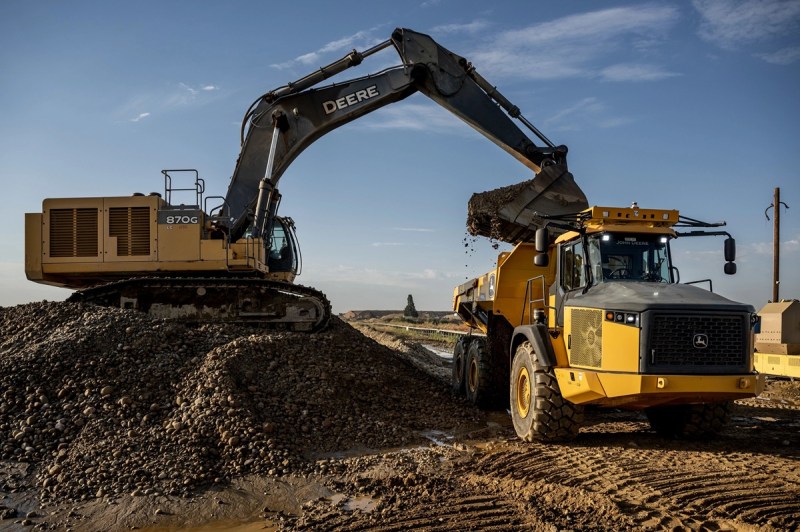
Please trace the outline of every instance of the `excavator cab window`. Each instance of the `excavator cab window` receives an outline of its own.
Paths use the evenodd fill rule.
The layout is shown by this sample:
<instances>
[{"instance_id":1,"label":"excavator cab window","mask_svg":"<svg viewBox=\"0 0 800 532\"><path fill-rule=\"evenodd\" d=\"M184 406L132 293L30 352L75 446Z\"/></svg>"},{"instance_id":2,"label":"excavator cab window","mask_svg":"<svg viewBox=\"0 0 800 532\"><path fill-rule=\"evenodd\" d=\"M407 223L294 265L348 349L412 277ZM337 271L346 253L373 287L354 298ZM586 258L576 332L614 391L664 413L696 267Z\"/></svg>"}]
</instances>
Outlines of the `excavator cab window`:
<instances>
[{"instance_id":1,"label":"excavator cab window","mask_svg":"<svg viewBox=\"0 0 800 532\"><path fill-rule=\"evenodd\" d=\"M629 280L652 282L670 282L668 239L663 235L651 234L603 233L599 235L592 235L589 239L589 256L592 263L592 269L595 283Z\"/></svg>"},{"instance_id":2,"label":"excavator cab window","mask_svg":"<svg viewBox=\"0 0 800 532\"><path fill-rule=\"evenodd\" d=\"M298 260L292 227L282 218L276 218L273 226L268 261L268 267L270 272L296 272L298 264Z\"/></svg>"}]
</instances>

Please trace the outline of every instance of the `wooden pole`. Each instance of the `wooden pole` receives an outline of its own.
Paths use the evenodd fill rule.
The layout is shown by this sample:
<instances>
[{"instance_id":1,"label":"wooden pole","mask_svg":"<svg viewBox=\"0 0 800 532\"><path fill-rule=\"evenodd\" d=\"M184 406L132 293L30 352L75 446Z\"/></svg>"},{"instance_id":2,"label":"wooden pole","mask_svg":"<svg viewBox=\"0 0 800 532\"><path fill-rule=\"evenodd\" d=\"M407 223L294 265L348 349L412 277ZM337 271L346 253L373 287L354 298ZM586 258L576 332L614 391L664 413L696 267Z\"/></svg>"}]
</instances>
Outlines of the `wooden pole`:
<instances>
[{"instance_id":1,"label":"wooden pole","mask_svg":"<svg viewBox=\"0 0 800 532\"><path fill-rule=\"evenodd\" d=\"M780 251L780 193L780 188L776 186L774 193L774 216L773 239L773 291L772 302L779 302L779 284L780 280L779 273Z\"/></svg>"}]
</instances>

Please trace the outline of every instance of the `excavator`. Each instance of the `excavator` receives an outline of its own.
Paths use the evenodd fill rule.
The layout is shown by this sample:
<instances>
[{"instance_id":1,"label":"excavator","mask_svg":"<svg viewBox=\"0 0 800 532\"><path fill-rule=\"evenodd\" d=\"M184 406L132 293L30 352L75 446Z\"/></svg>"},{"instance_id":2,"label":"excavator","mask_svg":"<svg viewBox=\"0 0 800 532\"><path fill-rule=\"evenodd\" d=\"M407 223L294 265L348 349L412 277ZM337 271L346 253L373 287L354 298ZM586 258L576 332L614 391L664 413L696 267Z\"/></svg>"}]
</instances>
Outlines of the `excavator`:
<instances>
[{"instance_id":1,"label":"excavator","mask_svg":"<svg viewBox=\"0 0 800 532\"><path fill-rule=\"evenodd\" d=\"M577 212L589 205L566 166L567 146L555 145L465 59L440 46L430 36L398 27L387 40L362 52L356 51L304 77L259 96L247 110L241 126L241 150L225 197L205 196L205 182L194 169L164 170L164 193L136 194L127 197L45 198L41 213L26 213L25 273L31 281L76 289L70 300L141 310L157 317L256 323L279 330L316 331L324 327L331 316L330 304L322 292L293 283L302 266L292 218L277 215L282 198L278 188L281 176L299 154L321 136L368 113L420 92L461 119L537 174L519 194L507 220L534 220L540 211L555 216ZM400 55L401 64L373 74L318 88L321 83L390 46ZM519 231L520 224L508 223L506 231ZM176 198L189 196L188 203L179 203ZM539 141L531 140L517 122ZM222 201L209 209L209 200Z\"/></svg>"}]
</instances>

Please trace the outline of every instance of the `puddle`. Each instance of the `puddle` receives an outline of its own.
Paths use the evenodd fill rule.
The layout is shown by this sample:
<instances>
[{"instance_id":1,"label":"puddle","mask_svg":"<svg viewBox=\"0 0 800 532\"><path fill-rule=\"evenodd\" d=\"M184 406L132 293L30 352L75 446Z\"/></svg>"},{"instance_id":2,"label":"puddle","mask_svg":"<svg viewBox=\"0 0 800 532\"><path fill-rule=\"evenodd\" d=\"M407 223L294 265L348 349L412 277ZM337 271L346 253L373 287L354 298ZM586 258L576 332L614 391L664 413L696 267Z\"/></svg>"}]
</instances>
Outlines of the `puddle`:
<instances>
[{"instance_id":1,"label":"puddle","mask_svg":"<svg viewBox=\"0 0 800 532\"><path fill-rule=\"evenodd\" d=\"M343 494L337 494L330 497L331 503L336 506L340 506L344 510L348 512L353 512L358 511L364 513L369 513L373 511L377 505L377 501L371 497L367 496L359 496L350 498Z\"/></svg>"},{"instance_id":2,"label":"puddle","mask_svg":"<svg viewBox=\"0 0 800 532\"><path fill-rule=\"evenodd\" d=\"M419 344L427 350L441 358L447 360L452 360L453 355L452 352L429 344Z\"/></svg>"},{"instance_id":3,"label":"puddle","mask_svg":"<svg viewBox=\"0 0 800 532\"><path fill-rule=\"evenodd\" d=\"M422 436L436 444L438 446L446 446L451 445L451 443L454 439L454 435L442 431L436 430L427 430L420 433Z\"/></svg>"},{"instance_id":4,"label":"puddle","mask_svg":"<svg viewBox=\"0 0 800 532\"><path fill-rule=\"evenodd\" d=\"M166 526L158 526L138 529L144 532L171 532L175 531L188 532L217 532L221 531L228 532L250 532L261 531L274 532L280 529L277 524L265 519L252 522L244 522L229 520L223 520L211 522L195 527L182 527L176 526L172 527Z\"/></svg>"}]
</instances>

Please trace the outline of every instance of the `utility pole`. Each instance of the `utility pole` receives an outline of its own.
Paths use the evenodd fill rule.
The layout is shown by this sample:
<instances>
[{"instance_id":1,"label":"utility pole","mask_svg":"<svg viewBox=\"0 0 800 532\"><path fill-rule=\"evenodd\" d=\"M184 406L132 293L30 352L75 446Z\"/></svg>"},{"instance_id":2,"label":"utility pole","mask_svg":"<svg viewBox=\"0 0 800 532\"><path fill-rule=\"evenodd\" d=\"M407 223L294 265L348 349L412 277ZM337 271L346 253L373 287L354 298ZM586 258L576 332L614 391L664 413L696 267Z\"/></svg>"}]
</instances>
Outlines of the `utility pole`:
<instances>
[{"instance_id":1,"label":"utility pole","mask_svg":"<svg viewBox=\"0 0 800 532\"><path fill-rule=\"evenodd\" d=\"M782 205L787 209L790 207L785 203L780 201L780 188L776 187L774 191L774 201L765 211L765 216L769 219L767 212L770 208L774 208L773 237L773 281L772 302L779 302L779 288L780 278L779 274L780 252L780 206Z\"/></svg>"}]
</instances>

